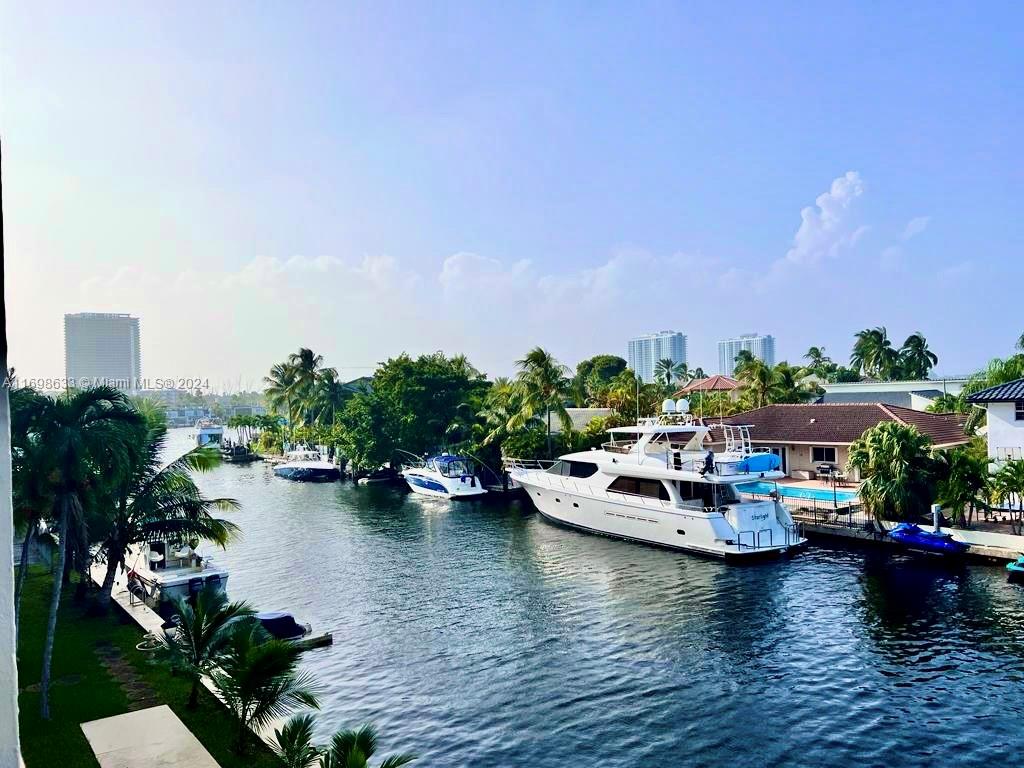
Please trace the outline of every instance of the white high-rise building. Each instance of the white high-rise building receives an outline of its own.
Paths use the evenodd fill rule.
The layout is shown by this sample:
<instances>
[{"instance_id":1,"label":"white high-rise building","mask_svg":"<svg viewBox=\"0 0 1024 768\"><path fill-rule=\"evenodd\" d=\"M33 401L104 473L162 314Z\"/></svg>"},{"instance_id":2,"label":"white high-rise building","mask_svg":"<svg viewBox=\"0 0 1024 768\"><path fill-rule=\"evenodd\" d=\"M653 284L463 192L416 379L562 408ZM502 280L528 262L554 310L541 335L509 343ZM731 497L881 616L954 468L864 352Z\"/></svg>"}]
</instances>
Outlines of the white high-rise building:
<instances>
[{"instance_id":1,"label":"white high-rise building","mask_svg":"<svg viewBox=\"0 0 1024 768\"><path fill-rule=\"evenodd\" d=\"M775 341L772 335L744 334L736 338L720 341L718 345L719 359L719 372L724 375L732 376L735 371L735 359L741 350L746 350L752 353L754 357L761 360L770 367L775 365Z\"/></svg>"},{"instance_id":2,"label":"white high-rise building","mask_svg":"<svg viewBox=\"0 0 1024 768\"><path fill-rule=\"evenodd\" d=\"M105 384L127 391L134 391L141 386L141 365L139 319L126 314L91 313L65 314L64 324L66 375L71 386L82 387Z\"/></svg>"},{"instance_id":3,"label":"white high-rise building","mask_svg":"<svg viewBox=\"0 0 1024 768\"><path fill-rule=\"evenodd\" d=\"M655 380L655 368L657 361L667 358L678 364L687 362L687 336L677 331L661 331L661 332L633 338L628 342L627 359L629 367L647 384Z\"/></svg>"}]
</instances>

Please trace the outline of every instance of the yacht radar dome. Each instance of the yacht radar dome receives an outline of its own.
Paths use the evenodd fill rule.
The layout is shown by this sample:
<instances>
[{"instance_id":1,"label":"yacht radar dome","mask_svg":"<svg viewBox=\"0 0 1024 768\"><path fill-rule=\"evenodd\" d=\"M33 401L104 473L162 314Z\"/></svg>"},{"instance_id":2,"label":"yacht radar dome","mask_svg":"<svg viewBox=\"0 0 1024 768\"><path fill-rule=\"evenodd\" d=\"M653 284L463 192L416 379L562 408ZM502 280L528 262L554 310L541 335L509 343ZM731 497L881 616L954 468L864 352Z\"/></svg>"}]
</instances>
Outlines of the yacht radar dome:
<instances>
[{"instance_id":1,"label":"yacht radar dome","mask_svg":"<svg viewBox=\"0 0 1024 768\"><path fill-rule=\"evenodd\" d=\"M671 414L676 412L676 404L674 400L670 399L665 399L662 404L662 413L667 414Z\"/></svg>"},{"instance_id":2,"label":"yacht radar dome","mask_svg":"<svg viewBox=\"0 0 1024 768\"><path fill-rule=\"evenodd\" d=\"M688 413L689 409L689 401L685 398L680 398L676 403L676 411L681 414Z\"/></svg>"}]
</instances>

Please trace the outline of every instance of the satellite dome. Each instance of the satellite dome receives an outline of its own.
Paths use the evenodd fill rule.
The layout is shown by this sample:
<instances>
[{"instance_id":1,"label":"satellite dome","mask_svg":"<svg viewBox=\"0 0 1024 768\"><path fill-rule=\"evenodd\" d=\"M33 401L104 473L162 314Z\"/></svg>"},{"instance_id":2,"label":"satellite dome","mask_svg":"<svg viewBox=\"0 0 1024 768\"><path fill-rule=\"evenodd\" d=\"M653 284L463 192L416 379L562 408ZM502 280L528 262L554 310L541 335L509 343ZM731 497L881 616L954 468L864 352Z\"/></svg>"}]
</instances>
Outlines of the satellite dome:
<instances>
[{"instance_id":1,"label":"satellite dome","mask_svg":"<svg viewBox=\"0 0 1024 768\"><path fill-rule=\"evenodd\" d=\"M676 409L678 413L684 414L689 411L689 403L688 399L684 398L680 398L676 404Z\"/></svg>"},{"instance_id":2,"label":"satellite dome","mask_svg":"<svg viewBox=\"0 0 1024 768\"><path fill-rule=\"evenodd\" d=\"M668 414L676 412L676 404L674 400L670 399L665 399L662 404L662 413Z\"/></svg>"}]
</instances>

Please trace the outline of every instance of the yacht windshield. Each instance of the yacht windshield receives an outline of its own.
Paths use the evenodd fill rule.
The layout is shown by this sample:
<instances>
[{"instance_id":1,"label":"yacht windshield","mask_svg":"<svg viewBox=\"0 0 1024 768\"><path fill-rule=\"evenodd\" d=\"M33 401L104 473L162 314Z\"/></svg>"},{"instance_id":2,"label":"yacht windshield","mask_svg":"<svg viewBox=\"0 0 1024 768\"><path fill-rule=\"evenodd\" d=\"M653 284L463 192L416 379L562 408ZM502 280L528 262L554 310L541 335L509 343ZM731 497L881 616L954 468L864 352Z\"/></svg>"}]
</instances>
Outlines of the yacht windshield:
<instances>
[{"instance_id":1,"label":"yacht windshield","mask_svg":"<svg viewBox=\"0 0 1024 768\"><path fill-rule=\"evenodd\" d=\"M463 459L453 459L446 462L438 462L438 471L443 475L447 477L458 477L473 474L473 462Z\"/></svg>"}]
</instances>

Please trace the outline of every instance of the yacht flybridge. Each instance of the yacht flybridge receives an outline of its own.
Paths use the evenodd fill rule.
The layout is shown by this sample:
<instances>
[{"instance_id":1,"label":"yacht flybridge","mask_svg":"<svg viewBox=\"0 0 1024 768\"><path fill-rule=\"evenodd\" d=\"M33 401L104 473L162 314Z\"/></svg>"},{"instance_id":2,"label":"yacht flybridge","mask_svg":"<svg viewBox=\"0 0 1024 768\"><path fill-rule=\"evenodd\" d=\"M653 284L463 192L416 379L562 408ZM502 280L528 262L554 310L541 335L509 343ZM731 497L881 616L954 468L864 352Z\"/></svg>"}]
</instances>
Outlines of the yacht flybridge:
<instances>
[{"instance_id":1,"label":"yacht flybridge","mask_svg":"<svg viewBox=\"0 0 1024 768\"><path fill-rule=\"evenodd\" d=\"M636 425L610 429L612 439L595 450L567 454L552 462L507 460L510 477L527 490L539 513L555 522L595 533L731 559L783 554L807 543L785 506L777 500L743 501L736 485L747 482L783 478L777 455L752 449L749 427L714 425L724 432L725 451L715 454L705 446L711 427L694 420L686 412L686 402L665 401L663 416L642 420Z\"/></svg>"}]
</instances>

